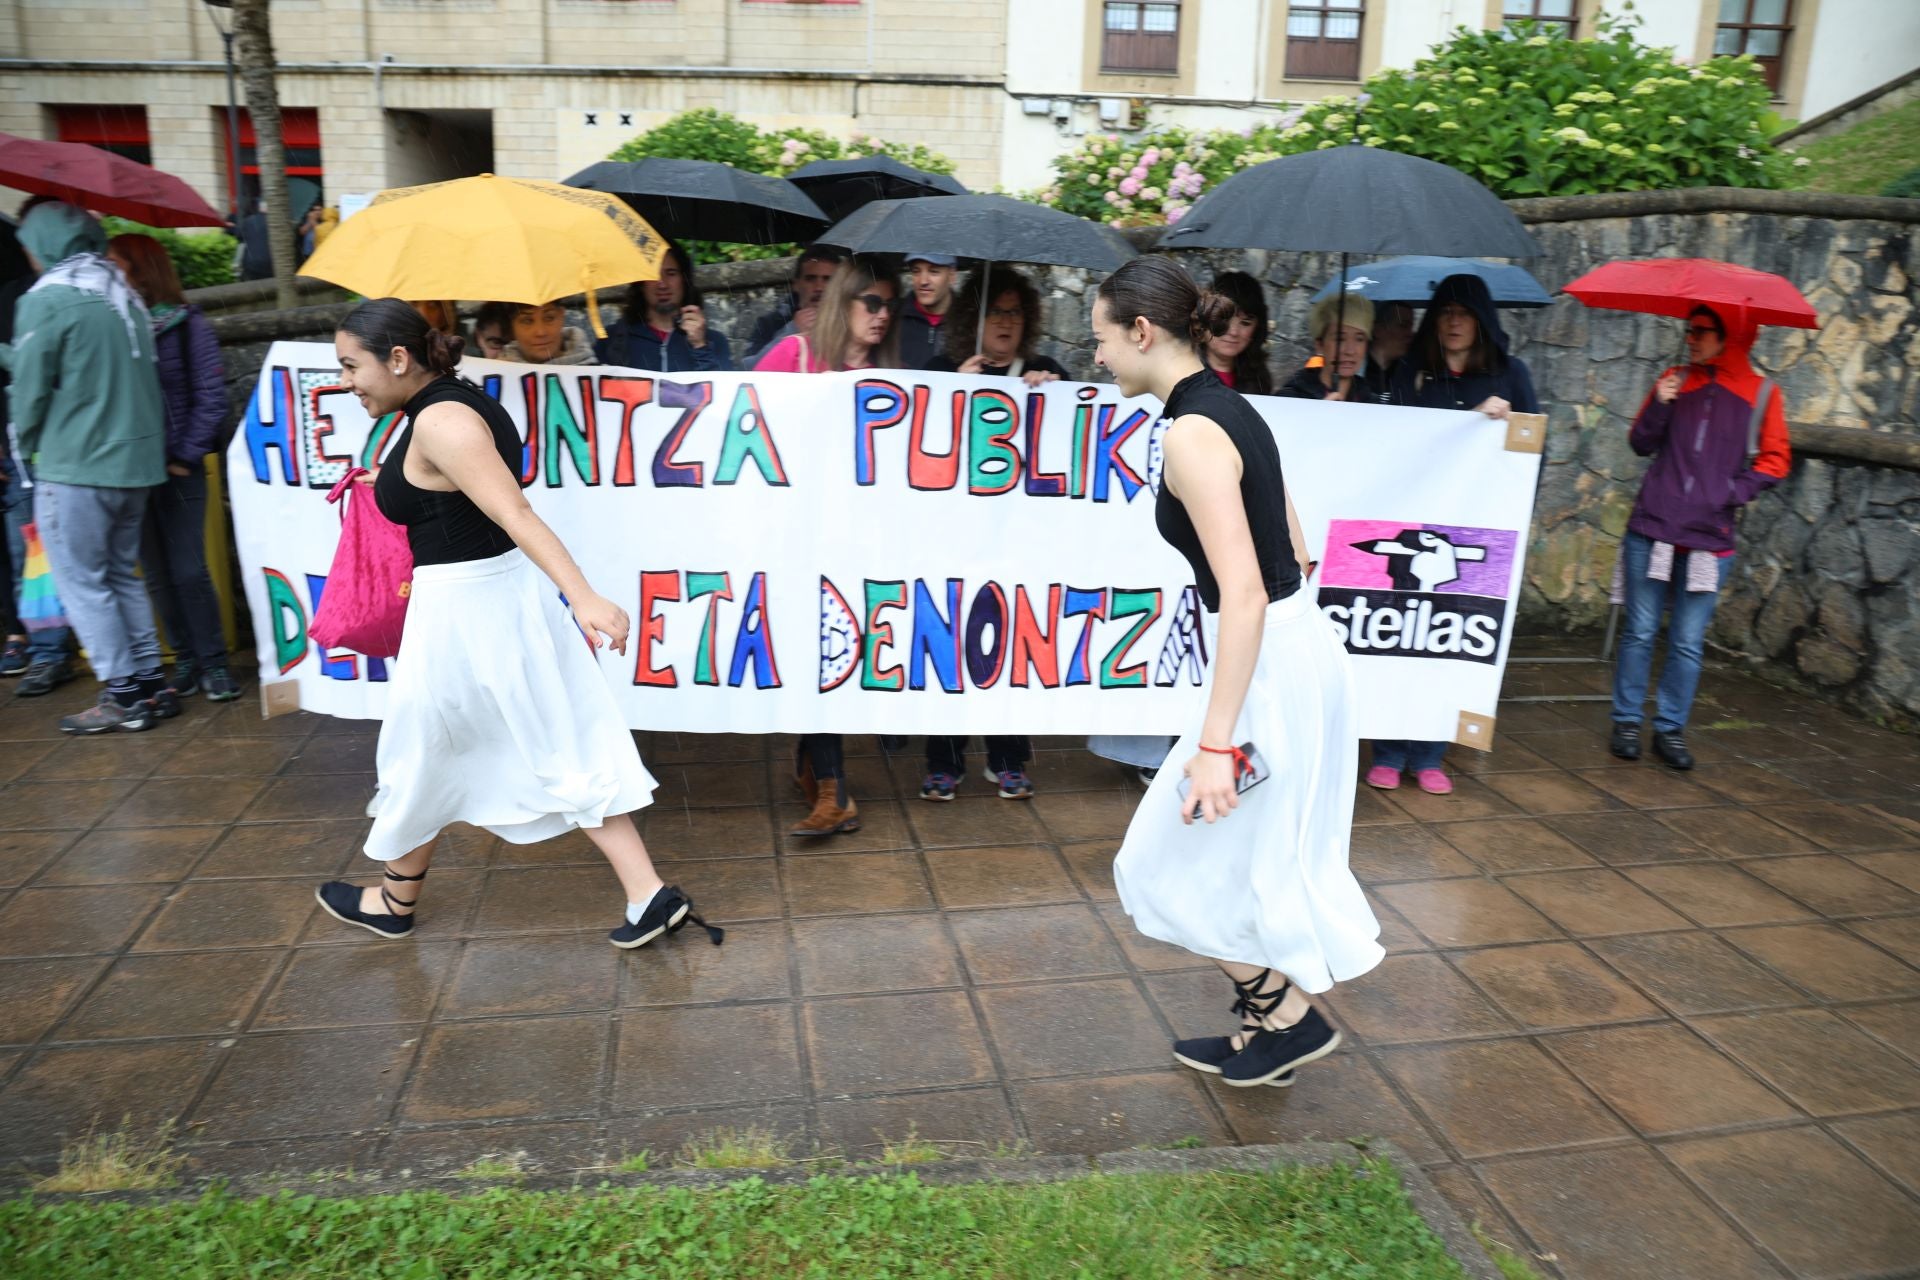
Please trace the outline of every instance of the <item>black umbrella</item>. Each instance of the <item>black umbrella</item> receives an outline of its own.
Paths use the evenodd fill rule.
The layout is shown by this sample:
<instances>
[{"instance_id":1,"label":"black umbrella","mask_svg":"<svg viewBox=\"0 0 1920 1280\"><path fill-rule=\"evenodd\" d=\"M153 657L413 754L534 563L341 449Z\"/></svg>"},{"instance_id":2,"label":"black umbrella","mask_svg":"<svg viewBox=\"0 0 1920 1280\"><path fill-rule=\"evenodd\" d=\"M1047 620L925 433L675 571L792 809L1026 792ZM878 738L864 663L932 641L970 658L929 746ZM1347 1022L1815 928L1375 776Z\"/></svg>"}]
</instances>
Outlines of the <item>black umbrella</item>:
<instances>
[{"instance_id":1,"label":"black umbrella","mask_svg":"<svg viewBox=\"0 0 1920 1280\"><path fill-rule=\"evenodd\" d=\"M719 162L648 158L635 162L600 161L565 180L565 185L620 196L659 233L673 240L694 239L737 243L774 244L809 240L830 221L807 195L784 179L749 173Z\"/></svg>"},{"instance_id":2,"label":"black umbrella","mask_svg":"<svg viewBox=\"0 0 1920 1280\"><path fill-rule=\"evenodd\" d=\"M990 299L991 267L995 261L1078 267L1109 272L1138 254L1131 244L1113 229L1074 215L1002 195L966 195L878 201L867 205L823 234L819 241L858 253L909 254L928 251L983 261L978 352Z\"/></svg>"},{"instance_id":3,"label":"black umbrella","mask_svg":"<svg viewBox=\"0 0 1920 1280\"><path fill-rule=\"evenodd\" d=\"M925 196L970 194L967 188L951 176L925 172L884 154L846 159L813 161L789 175L788 180L814 200L830 219L838 221L872 201L916 198Z\"/></svg>"}]
</instances>

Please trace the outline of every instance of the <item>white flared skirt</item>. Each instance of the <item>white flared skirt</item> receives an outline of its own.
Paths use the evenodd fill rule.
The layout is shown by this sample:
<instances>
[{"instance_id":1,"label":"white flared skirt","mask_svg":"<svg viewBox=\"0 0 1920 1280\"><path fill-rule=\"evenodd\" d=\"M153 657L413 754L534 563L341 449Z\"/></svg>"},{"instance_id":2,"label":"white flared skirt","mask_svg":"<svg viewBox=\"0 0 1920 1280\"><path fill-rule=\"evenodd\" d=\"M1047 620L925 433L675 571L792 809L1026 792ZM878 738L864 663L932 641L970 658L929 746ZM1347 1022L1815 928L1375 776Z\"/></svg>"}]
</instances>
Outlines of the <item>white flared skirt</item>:
<instances>
[{"instance_id":1,"label":"white flared skirt","mask_svg":"<svg viewBox=\"0 0 1920 1280\"><path fill-rule=\"evenodd\" d=\"M512 843L529 845L648 805L656 785L639 756L597 659L555 587L517 548L487 560L415 567L400 657L394 662L388 709L377 745L377 791L367 810L375 820L364 849L369 857L386 861L405 855L457 820L484 828Z\"/></svg>"},{"instance_id":2,"label":"white flared skirt","mask_svg":"<svg viewBox=\"0 0 1920 1280\"><path fill-rule=\"evenodd\" d=\"M1140 932L1205 957L1280 970L1307 992L1318 992L1371 970L1383 957L1377 922L1348 864L1357 764L1354 685L1348 653L1305 590L1268 606L1258 662L1234 734L1235 745L1253 742L1272 770L1271 777L1241 795L1239 807L1213 825L1181 823L1178 790L1185 764L1198 750L1199 724L1178 740L1135 814L1113 866L1119 897ZM1204 620L1211 649L1217 654L1217 615L1207 613Z\"/></svg>"}]
</instances>

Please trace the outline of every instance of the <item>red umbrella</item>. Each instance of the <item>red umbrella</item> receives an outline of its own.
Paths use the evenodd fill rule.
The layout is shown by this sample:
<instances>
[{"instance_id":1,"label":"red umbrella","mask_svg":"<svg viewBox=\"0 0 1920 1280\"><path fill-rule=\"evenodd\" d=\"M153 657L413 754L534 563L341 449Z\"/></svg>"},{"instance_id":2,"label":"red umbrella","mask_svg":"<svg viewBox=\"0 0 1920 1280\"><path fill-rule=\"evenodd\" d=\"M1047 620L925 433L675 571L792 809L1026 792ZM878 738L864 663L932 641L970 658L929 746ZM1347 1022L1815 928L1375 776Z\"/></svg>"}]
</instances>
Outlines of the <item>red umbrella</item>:
<instances>
[{"instance_id":1,"label":"red umbrella","mask_svg":"<svg viewBox=\"0 0 1920 1280\"><path fill-rule=\"evenodd\" d=\"M1591 307L1685 318L1696 304L1744 308L1748 320L1755 324L1818 328L1818 314L1794 285L1779 275L1711 260L1678 258L1620 261L1601 266L1567 285L1564 291Z\"/></svg>"},{"instance_id":2,"label":"red umbrella","mask_svg":"<svg viewBox=\"0 0 1920 1280\"><path fill-rule=\"evenodd\" d=\"M116 215L154 227L221 226L225 220L181 179L88 144L33 140L0 133L0 185L34 194L49 195L102 214Z\"/></svg>"}]
</instances>

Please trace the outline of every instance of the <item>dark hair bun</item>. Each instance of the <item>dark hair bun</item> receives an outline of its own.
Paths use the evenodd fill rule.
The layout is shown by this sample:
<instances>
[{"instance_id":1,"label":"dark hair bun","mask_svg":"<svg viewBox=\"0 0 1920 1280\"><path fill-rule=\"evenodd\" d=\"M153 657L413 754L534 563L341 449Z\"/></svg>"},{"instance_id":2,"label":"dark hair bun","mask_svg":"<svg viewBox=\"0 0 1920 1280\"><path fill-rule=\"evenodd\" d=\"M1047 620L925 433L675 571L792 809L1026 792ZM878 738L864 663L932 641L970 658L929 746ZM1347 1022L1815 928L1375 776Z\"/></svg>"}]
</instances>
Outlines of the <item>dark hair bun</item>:
<instances>
[{"instance_id":1,"label":"dark hair bun","mask_svg":"<svg viewBox=\"0 0 1920 1280\"><path fill-rule=\"evenodd\" d=\"M1225 333L1233 321L1237 308L1233 300L1219 293L1201 290L1195 303L1190 319L1190 332L1193 344L1197 347L1204 347L1208 339Z\"/></svg>"},{"instance_id":2,"label":"dark hair bun","mask_svg":"<svg viewBox=\"0 0 1920 1280\"><path fill-rule=\"evenodd\" d=\"M426 337L426 366L436 374L450 373L458 367L465 347L465 338L459 335L449 335L439 331L430 329Z\"/></svg>"}]
</instances>

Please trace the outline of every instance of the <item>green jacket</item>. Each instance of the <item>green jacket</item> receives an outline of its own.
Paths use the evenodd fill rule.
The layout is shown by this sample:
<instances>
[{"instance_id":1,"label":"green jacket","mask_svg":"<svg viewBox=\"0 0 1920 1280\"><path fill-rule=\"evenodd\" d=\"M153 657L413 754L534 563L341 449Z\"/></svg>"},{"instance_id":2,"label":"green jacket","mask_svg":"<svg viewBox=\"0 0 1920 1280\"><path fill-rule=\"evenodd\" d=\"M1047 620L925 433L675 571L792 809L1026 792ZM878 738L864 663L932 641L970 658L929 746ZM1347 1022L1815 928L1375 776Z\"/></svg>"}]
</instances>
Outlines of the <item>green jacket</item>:
<instances>
[{"instance_id":1,"label":"green jacket","mask_svg":"<svg viewBox=\"0 0 1920 1280\"><path fill-rule=\"evenodd\" d=\"M97 282L108 277L92 262L68 263L77 255L103 253L105 236L95 219L73 206L54 203L34 207L19 227L19 240L52 278L22 296L16 304L9 407L19 449L37 480L104 488L144 488L164 483L166 420L147 311L121 282L116 286L120 309L104 293L62 282L63 277Z\"/></svg>"}]
</instances>

